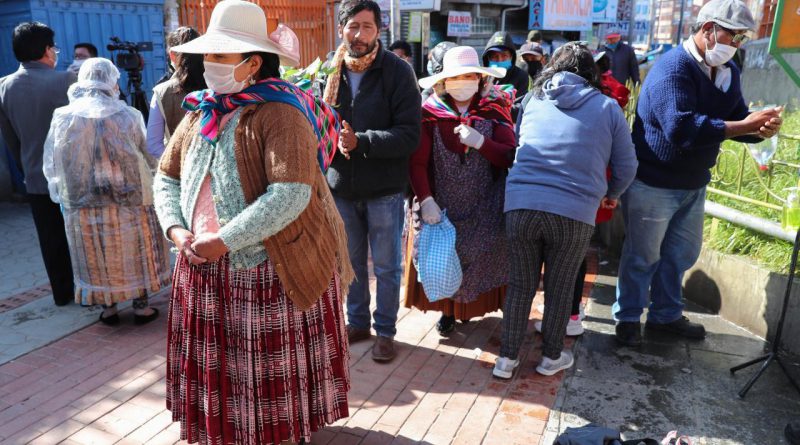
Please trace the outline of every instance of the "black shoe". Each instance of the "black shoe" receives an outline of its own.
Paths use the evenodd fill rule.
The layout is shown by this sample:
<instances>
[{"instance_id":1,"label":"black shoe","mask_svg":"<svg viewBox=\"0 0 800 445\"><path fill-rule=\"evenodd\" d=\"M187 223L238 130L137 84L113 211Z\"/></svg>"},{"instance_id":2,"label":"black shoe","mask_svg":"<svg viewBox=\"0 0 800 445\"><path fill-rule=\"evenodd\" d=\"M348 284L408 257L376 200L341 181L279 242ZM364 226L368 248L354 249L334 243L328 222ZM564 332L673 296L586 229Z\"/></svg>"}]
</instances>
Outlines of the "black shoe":
<instances>
[{"instance_id":1,"label":"black shoe","mask_svg":"<svg viewBox=\"0 0 800 445\"><path fill-rule=\"evenodd\" d=\"M74 301L74 297L68 297L70 298L62 299L55 299L54 297L54 302L56 306L62 307L67 305L73 302Z\"/></svg>"},{"instance_id":2,"label":"black shoe","mask_svg":"<svg viewBox=\"0 0 800 445\"><path fill-rule=\"evenodd\" d=\"M99 319L99 321L109 326L115 326L119 325L120 321L120 318L117 312L113 315L104 318L102 312L101 313Z\"/></svg>"},{"instance_id":3,"label":"black shoe","mask_svg":"<svg viewBox=\"0 0 800 445\"><path fill-rule=\"evenodd\" d=\"M159 317L159 312L157 308L152 308L154 312L149 315L134 315L134 325L143 325L148 323L154 320Z\"/></svg>"},{"instance_id":4,"label":"black shoe","mask_svg":"<svg viewBox=\"0 0 800 445\"><path fill-rule=\"evenodd\" d=\"M622 345L636 347L642 345L641 323L637 322L618 322L616 326L616 341Z\"/></svg>"},{"instance_id":5,"label":"black shoe","mask_svg":"<svg viewBox=\"0 0 800 445\"><path fill-rule=\"evenodd\" d=\"M792 445L800 445L800 423L794 422L787 424L784 431L787 441Z\"/></svg>"},{"instance_id":6,"label":"black shoe","mask_svg":"<svg viewBox=\"0 0 800 445\"><path fill-rule=\"evenodd\" d=\"M443 315L437 323L437 329L440 335L444 337L448 336L448 335L454 331L455 327L455 316L447 316Z\"/></svg>"},{"instance_id":7,"label":"black shoe","mask_svg":"<svg viewBox=\"0 0 800 445\"><path fill-rule=\"evenodd\" d=\"M690 339L704 339L706 335L706 330L702 324L690 322L688 318L683 316L679 319L670 323L660 324L647 321L644 327L648 330L668 332Z\"/></svg>"}]
</instances>

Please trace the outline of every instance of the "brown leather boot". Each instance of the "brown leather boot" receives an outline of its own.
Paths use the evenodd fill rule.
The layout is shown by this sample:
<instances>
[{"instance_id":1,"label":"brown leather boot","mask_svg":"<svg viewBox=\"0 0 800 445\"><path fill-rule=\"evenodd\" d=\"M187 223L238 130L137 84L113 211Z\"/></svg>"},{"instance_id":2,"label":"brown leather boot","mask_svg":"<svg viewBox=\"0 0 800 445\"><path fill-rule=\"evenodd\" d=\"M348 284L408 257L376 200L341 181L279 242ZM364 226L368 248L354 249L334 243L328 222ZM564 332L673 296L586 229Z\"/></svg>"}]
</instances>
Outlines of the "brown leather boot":
<instances>
[{"instance_id":1,"label":"brown leather boot","mask_svg":"<svg viewBox=\"0 0 800 445\"><path fill-rule=\"evenodd\" d=\"M369 329L361 329L355 328L351 325L347 325L347 332L349 343L352 344L364 340L368 339L372 336Z\"/></svg>"},{"instance_id":2,"label":"brown leather boot","mask_svg":"<svg viewBox=\"0 0 800 445\"><path fill-rule=\"evenodd\" d=\"M393 338L378 336L372 349L372 359L377 362L390 362L396 355Z\"/></svg>"}]
</instances>

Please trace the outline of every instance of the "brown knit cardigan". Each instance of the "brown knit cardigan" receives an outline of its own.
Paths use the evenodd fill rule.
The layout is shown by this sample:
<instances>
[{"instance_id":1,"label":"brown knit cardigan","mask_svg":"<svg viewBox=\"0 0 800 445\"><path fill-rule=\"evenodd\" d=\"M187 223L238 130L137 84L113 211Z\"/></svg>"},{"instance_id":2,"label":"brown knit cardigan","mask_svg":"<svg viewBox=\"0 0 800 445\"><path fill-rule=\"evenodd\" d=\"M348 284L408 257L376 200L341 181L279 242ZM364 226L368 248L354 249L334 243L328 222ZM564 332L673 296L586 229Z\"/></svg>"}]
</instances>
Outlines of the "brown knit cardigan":
<instances>
[{"instance_id":1,"label":"brown knit cardigan","mask_svg":"<svg viewBox=\"0 0 800 445\"><path fill-rule=\"evenodd\" d=\"M315 132L303 114L292 105L271 102L257 105L250 105L243 108L235 134L234 152L245 199L249 205L266 192L269 183L303 183L313 187L310 202L297 219L273 236L264 240L264 245L289 298L302 310L312 307L327 289L334 271L338 274L340 290L344 296L354 276L348 254L345 228L317 160L318 141ZM176 130L161 158L159 169L162 174L179 181L182 168L194 168L183 162L195 136L199 134L199 111L186 116Z\"/></svg>"}]
</instances>

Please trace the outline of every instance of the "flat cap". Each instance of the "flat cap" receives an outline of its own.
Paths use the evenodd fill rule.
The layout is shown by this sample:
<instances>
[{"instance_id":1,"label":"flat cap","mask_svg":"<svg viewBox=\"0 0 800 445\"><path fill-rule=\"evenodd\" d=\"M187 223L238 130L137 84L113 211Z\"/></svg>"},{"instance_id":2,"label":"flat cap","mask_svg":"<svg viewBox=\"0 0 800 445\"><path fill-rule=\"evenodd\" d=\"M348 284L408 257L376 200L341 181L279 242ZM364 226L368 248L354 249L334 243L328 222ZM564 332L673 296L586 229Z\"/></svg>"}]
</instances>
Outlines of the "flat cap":
<instances>
[{"instance_id":1,"label":"flat cap","mask_svg":"<svg viewBox=\"0 0 800 445\"><path fill-rule=\"evenodd\" d=\"M739 0L711 0L702 7L699 12L697 18L697 23L713 22L731 30L755 30L756 24L751 12L745 3Z\"/></svg>"}]
</instances>

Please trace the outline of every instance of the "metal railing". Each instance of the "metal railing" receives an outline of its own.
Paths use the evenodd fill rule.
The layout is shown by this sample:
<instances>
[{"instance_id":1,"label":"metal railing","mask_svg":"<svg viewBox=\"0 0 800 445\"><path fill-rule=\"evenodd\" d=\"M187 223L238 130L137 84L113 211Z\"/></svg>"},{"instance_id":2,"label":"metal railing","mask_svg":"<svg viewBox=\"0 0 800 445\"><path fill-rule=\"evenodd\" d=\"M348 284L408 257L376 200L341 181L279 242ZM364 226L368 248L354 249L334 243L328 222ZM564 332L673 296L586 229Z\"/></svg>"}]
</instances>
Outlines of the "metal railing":
<instances>
[{"instance_id":1,"label":"metal railing","mask_svg":"<svg viewBox=\"0 0 800 445\"><path fill-rule=\"evenodd\" d=\"M778 149L764 169L751 157L747 145L742 143L725 143L721 149L715 166L712 170L712 179L707 189L710 194L736 201L747 206L754 206L767 212L759 212L770 216L774 219L779 219L786 193L785 188L797 185L800 171L800 135L778 134Z\"/></svg>"},{"instance_id":2,"label":"metal railing","mask_svg":"<svg viewBox=\"0 0 800 445\"><path fill-rule=\"evenodd\" d=\"M302 65L308 65L317 57L324 58L328 52L334 49L336 35L335 8L335 0L250 0L262 7L267 17L269 31L275 29L279 23L285 24L296 33L300 41L301 61ZM205 33L213 8L220 0L180 0L179 15L179 21L181 25L194 27L201 33Z\"/></svg>"}]
</instances>

